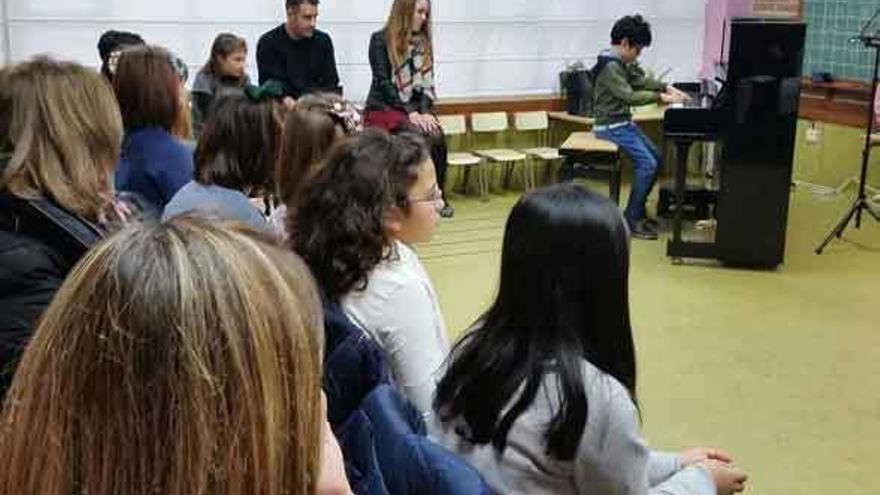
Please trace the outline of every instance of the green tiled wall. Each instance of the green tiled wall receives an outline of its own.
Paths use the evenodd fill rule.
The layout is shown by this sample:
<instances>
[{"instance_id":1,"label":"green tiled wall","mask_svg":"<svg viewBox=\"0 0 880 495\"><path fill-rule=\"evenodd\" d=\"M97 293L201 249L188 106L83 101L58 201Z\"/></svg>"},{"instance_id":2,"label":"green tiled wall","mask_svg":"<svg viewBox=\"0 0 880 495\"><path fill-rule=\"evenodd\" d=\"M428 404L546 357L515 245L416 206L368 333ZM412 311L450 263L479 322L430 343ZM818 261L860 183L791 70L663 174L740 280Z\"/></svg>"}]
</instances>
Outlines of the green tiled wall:
<instances>
[{"instance_id":1,"label":"green tiled wall","mask_svg":"<svg viewBox=\"0 0 880 495\"><path fill-rule=\"evenodd\" d=\"M805 57L804 74L808 75L816 71L831 72L836 78L870 80L873 63L873 52L857 44L852 44L848 40L859 33L862 27L880 6L880 0L805 0L804 15L808 26ZM880 27L880 18L874 25Z\"/></svg>"}]
</instances>

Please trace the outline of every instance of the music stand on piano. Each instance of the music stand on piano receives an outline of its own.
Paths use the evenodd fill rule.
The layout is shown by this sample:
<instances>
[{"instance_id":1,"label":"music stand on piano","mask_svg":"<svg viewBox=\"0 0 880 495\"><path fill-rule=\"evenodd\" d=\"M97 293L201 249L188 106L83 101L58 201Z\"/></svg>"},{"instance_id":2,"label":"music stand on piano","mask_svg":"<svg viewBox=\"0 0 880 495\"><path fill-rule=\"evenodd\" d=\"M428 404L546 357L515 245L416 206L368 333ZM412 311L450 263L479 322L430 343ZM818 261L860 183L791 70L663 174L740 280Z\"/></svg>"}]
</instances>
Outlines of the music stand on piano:
<instances>
[{"instance_id":1,"label":"music stand on piano","mask_svg":"<svg viewBox=\"0 0 880 495\"><path fill-rule=\"evenodd\" d=\"M861 229L863 212L868 212L876 221L880 221L880 213L875 212L868 201L866 189L867 173L872 145L871 140L875 117L874 98L878 88L878 68L880 68L880 28L872 34L865 34L880 14L879 8L857 38L863 45L874 50L875 54L872 82L867 107L867 123L865 129L865 139L862 152L862 159L858 192L857 196L853 204L839 222L815 251L817 255L821 255L825 249L835 237L840 238L854 217L856 229Z\"/></svg>"}]
</instances>

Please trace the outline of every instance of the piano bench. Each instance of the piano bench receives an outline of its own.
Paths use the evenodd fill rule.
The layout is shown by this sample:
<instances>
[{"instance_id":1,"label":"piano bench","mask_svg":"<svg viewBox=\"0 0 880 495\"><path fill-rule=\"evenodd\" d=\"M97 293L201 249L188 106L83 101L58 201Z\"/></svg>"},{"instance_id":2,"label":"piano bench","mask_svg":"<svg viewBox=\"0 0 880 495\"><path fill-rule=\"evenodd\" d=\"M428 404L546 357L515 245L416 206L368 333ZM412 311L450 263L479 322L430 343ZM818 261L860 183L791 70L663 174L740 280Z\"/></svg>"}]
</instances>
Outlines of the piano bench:
<instances>
[{"instance_id":1,"label":"piano bench","mask_svg":"<svg viewBox=\"0 0 880 495\"><path fill-rule=\"evenodd\" d=\"M576 178L592 178L607 179L609 183L609 197L619 204L620 200L621 176L621 166L620 153L617 145L611 142L597 138L593 132L576 132L571 134L559 148L559 154L565 159L559 173L559 181L570 181Z\"/></svg>"}]
</instances>

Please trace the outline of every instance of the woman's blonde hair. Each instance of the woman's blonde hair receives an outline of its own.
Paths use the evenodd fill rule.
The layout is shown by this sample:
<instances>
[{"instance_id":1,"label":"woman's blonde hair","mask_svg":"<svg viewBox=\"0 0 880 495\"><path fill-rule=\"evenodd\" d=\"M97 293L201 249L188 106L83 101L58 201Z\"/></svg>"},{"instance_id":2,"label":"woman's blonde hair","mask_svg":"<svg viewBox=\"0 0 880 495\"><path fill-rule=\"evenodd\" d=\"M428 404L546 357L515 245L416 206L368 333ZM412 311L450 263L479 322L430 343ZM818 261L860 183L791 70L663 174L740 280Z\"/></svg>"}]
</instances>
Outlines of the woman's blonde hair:
<instances>
[{"instance_id":1,"label":"woman's blonde hair","mask_svg":"<svg viewBox=\"0 0 880 495\"><path fill-rule=\"evenodd\" d=\"M23 199L50 198L62 207L91 221L97 221L107 210L113 198L113 172L118 161L123 133L121 117L112 89L101 75L76 63L56 61L45 56L0 70L0 127L1 137L13 150L10 160L0 179L0 189Z\"/></svg>"},{"instance_id":2,"label":"woman's blonde hair","mask_svg":"<svg viewBox=\"0 0 880 495\"><path fill-rule=\"evenodd\" d=\"M187 141L193 140L194 134L193 135L192 111L192 100L190 92L184 88L181 88L179 96L180 102L180 109L170 133L179 139Z\"/></svg>"},{"instance_id":3,"label":"woman's blonde hair","mask_svg":"<svg viewBox=\"0 0 880 495\"><path fill-rule=\"evenodd\" d=\"M300 258L251 232L183 216L159 225L129 226L98 245L72 271L48 309L20 363L0 418L0 494L70 495L75 494L128 495L140 493L171 495L313 495L319 471L323 423L320 389L323 334L320 300L311 276Z\"/></svg>"},{"instance_id":4,"label":"woman's blonde hair","mask_svg":"<svg viewBox=\"0 0 880 495\"><path fill-rule=\"evenodd\" d=\"M418 0L394 0L385 28L385 33L389 57L393 71L401 66L406 60L412 37L412 22ZM425 39L425 66L433 66L433 46L431 22L430 7L431 2L429 1L429 15L427 20L423 25L421 33Z\"/></svg>"}]
</instances>

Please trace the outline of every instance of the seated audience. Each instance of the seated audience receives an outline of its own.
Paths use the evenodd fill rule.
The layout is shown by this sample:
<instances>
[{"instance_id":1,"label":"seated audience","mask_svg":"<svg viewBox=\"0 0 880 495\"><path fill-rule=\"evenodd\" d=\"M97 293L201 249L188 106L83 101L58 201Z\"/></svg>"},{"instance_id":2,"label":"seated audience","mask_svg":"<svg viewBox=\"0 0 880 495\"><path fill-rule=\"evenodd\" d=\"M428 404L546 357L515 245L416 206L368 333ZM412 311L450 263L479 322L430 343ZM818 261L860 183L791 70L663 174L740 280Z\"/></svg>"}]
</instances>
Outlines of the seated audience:
<instances>
[{"instance_id":1,"label":"seated audience","mask_svg":"<svg viewBox=\"0 0 880 495\"><path fill-rule=\"evenodd\" d=\"M113 78L117 68L119 59L123 50L128 47L145 45L145 42L139 34L130 32L111 30L103 33L100 38L97 47L102 62L100 69L101 73L112 83Z\"/></svg>"},{"instance_id":2,"label":"seated audience","mask_svg":"<svg viewBox=\"0 0 880 495\"><path fill-rule=\"evenodd\" d=\"M318 13L319 0L285 0L286 22L262 35L257 44L257 59L260 85L273 81L283 86L284 104L290 109L300 97L313 92L341 92L341 88L336 63L333 42L328 34L316 28Z\"/></svg>"},{"instance_id":3,"label":"seated audience","mask_svg":"<svg viewBox=\"0 0 880 495\"><path fill-rule=\"evenodd\" d=\"M230 33L220 33L213 41L209 60L197 74L193 83L192 93L194 131L198 135L213 103L220 97L227 94L240 94L251 81L245 71L248 50L246 41L242 38Z\"/></svg>"},{"instance_id":4,"label":"seated audience","mask_svg":"<svg viewBox=\"0 0 880 495\"><path fill-rule=\"evenodd\" d=\"M431 427L438 441L470 462L496 491L507 494L667 494L725 495L742 490L746 477L726 453L711 449L693 449L677 454L651 452L639 432L640 415L636 400L636 362L628 299L629 233L623 216L613 202L580 186L569 184L539 190L522 197L509 216L503 242L500 281L496 301L452 351L447 372L438 386Z\"/></svg>"},{"instance_id":5,"label":"seated audience","mask_svg":"<svg viewBox=\"0 0 880 495\"><path fill-rule=\"evenodd\" d=\"M0 417L0 457L6 461L0 476L0 493L26 493L47 495L160 493L167 495L216 494L237 495L350 494L339 449L326 421L320 371L323 342L320 300L309 271L298 257L248 231L225 229L203 220L182 218L161 225L133 225L101 243L78 264L53 301L23 357Z\"/></svg>"},{"instance_id":6,"label":"seated audience","mask_svg":"<svg viewBox=\"0 0 880 495\"><path fill-rule=\"evenodd\" d=\"M447 150L444 134L433 112L435 99L433 43L430 16L431 3L427 0L394 0L385 28L372 35L369 48L369 56L372 73L372 82L366 105L366 122L368 126L380 127L392 132L406 130L422 134L429 143L432 157L436 169L440 191L444 191L447 165ZM446 203L440 216L451 217L455 211Z\"/></svg>"},{"instance_id":7,"label":"seated audience","mask_svg":"<svg viewBox=\"0 0 880 495\"><path fill-rule=\"evenodd\" d=\"M431 400L449 346L436 292L412 245L430 239L436 227L442 202L431 160L421 138L413 134L393 136L377 130L369 130L341 142L331 151L323 166L305 188L289 221L292 247L306 260L329 301L340 302L347 315L386 351L396 383L423 415L430 412Z\"/></svg>"},{"instance_id":8,"label":"seated audience","mask_svg":"<svg viewBox=\"0 0 880 495\"><path fill-rule=\"evenodd\" d=\"M168 218L186 212L194 211L247 224L255 229L269 231L270 227L265 216L251 201L251 197L261 197L271 191L272 177L282 134L281 109L272 97L251 86L244 94L225 96L219 100L207 122L196 150L195 178L179 190L165 208L162 218Z\"/></svg>"},{"instance_id":9,"label":"seated audience","mask_svg":"<svg viewBox=\"0 0 880 495\"><path fill-rule=\"evenodd\" d=\"M72 266L114 225L123 220L122 210L114 201L112 178L122 139L122 123L118 107L111 88L101 75L77 64L40 57L28 62L0 69L0 203L0 399L11 379L15 365L37 322Z\"/></svg>"},{"instance_id":10,"label":"seated audience","mask_svg":"<svg viewBox=\"0 0 880 495\"><path fill-rule=\"evenodd\" d=\"M193 158L191 150L171 133L180 118L182 106L180 77L175 68L172 56L164 49L152 46L145 46L126 49L120 58L114 84L126 132L121 157L115 178L116 186L119 190L139 193L160 212L177 191L193 179Z\"/></svg>"},{"instance_id":11,"label":"seated audience","mask_svg":"<svg viewBox=\"0 0 880 495\"><path fill-rule=\"evenodd\" d=\"M301 98L295 109L287 114L284 127L285 132L275 175L276 192L281 205L273 211L270 220L274 231L286 239L286 227L287 205L294 205L301 189L316 172L321 162L333 144L346 135L351 135L361 130L361 118L359 112L351 103L332 93L312 93Z\"/></svg>"}]
</instances>

